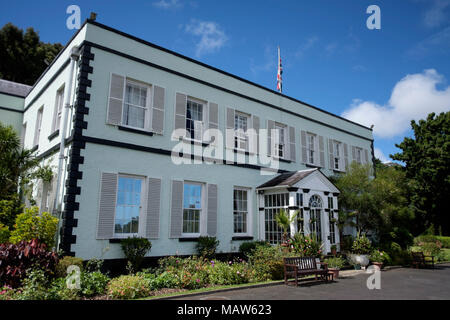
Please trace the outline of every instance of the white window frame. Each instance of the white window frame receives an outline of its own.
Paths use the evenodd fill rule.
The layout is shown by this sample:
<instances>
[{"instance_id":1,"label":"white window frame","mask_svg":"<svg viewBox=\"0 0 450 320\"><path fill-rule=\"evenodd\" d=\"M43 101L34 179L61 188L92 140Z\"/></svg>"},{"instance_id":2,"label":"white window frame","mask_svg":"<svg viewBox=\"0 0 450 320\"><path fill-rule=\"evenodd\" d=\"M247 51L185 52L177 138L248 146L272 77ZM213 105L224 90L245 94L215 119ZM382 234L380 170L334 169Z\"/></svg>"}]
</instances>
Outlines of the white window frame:
<instances>
[{"instance_id":1,"label":"white window frame","mask_svg":"<svg viewBox=\"0 0 450 320\"><path fill-rule=\"evenodd\" d=\"M275 141L274 146L274 155L276 158L285 159L287 155L287 126L283 124L279 123L275 123L274 125L274 129L279 131L278 132L278 141ZM280 152L281 150L281 154L280 156Z\"/></svg>"},{"instance_id":2,"label":"white window frame","mask_svg":"<svg viewBox=\"0 0 450 320\"><path fill-rule=\"evenodd\" d=\"M207 102L203 101L199 99L188 96L187 95L186 102L186 117L185 126L186 136L185 138L190 141L199 142L203 142L203 137L204 133L207 129L207 120L206 122L207 117L206 110L207 106ZM187 117L188 106L189 102L192 103L198 104L202 106L202 114L201 129L201 133L200 131L201 136L200 139L196 139L195 136L195 124L199 122L198 120L192 120L193 119ZM194 138L192 138L190 132L187 127L187 123L188 119L192 121L196 121L194 123Z\"/></svg>"},{"instance_id":3,"label":"white window frame","mask_svg":"<svg viewBox=\"0 0 450 320\"><path fill-rule=\"evenodd\" d=\"M152 129L151 125L152 121L152 111L151 113L153 90L153 86L149 84L132 79L126 78L124 83L123 102L122 107L121 122L121 126L137 130L146 131L151 131ZM130 104L132 107L144 109L144 128L139 127L130 125L124 123L124 115L125 109L127 104ZM127 91L126 89L128 85L144 88L146 89L146 100L145 107L128 103L126 101L126 97Z\"/></svg>"},{"instance_id":4,"label":"white window frame","mask_svg":"<svg viewBox=\"0 0 450 320\"><path fill-rule=\"evenodd\" d=\"M44 106L41 106L38 110L36 116L35 130L35 134L33 142L33 147L35 147L39 145L39 141L41 133L42 126L42 122Z\"/></svg>"},{"instance_id":5,"label":"white window frame","mask_svg":"<svg viewBox=\"0 0 450 320\"><path fill-rule=\"evenodd\" d=\"M182 231L181 237L190 238L194 238L206 234L206 220L207 216L206 213L207 209L206 204L206 184L201 182L189 181L185 180L187 181L183 181L182 210L182 215L181 219L182 219L181 223ZM201 207L199 215L199 233L187 233L183 232L184 226L184 193L186 184L197 185L201 187Z\"/></svg>"},{"instance_id":6,"label":"white window frame","mask_svg":"<svg viewBox=\"0 0 450 320\"><path fill-rule=\"evenodd\" d=\"M246 236L251 234L252 232L252 219L251 215L252 211L252 197L251 188L247 187L243 187L235 186L233 188L233 214L232 218L233 226L233 235L240 236ZM241 191L245 191L247 194L247 198L246 203L247 201L246 220L245 219L246 226L246 232L239 233L235 232L234 225L234 216L236 212L234 209L234 191L236 190Z\"/></svg>"},{"instance_id":7,"label":"white window frame","mask_svg":"<svg viewBox=\"0 0 450 320\"><path fill-rule=\"evenodd\" d=\"M316 165L315 159L316 157L316 152L318 152L318 150L316 150L317 139L317 135L312 133L307 132L307 163L312 165ZM313 141L310 140L313 139Z\"/></svg>"},{"instance_id":8,"label":"white window frame","mask_svg":"<svg viewBox=\"0 0 450 320\"><path fill-rule=\"evenodd\" d=\"M265 224L269 222L266 218L267 214L272 214L273 218L272 222L275 226L276 222L275 221L275 216L279 211L279 210L283 208L289 212L289 192L283 191L273 192L262 195L263 199L262 198L262 202L264 209L264 213L261 217L261 229L262 233L261 236L263 240L271 243L272 244L279 244L282 240L282 236L283 232L281 228L279 228L280 232L275 230L269 231L273 234L279 234L279 242L270 241L266 236L268 232ZM273 200L279 195L280 197L280 205L277 205ZM266 196L273 197L275 196L275 198L272 198L272 204L270 201L266 204ZM285 197L284 201L284 205L281 204L282 197Z\"/></svg>"},{"instance_id":9,"label":"white window frame","mask_svg":"<svg viewBox=\"0 0 450 320\"><path fill-rule=\"evenodd\" d=\"M251 116L248 114L235 110L234 117L234 149L241 151L248 151L249 149L249 139L248 132ZM237 128L237 117L239 118L240 117L246 121L246 129L244 130L241 128ZM244 148L242 148L242 147L242 142L244 146Z\"/></svg>"},{"instance_id":10,"label":"white window frame","mask_svg":"<svg viewBox=\"0 0 450 320\"><path fill-rule=\"evenodd\" d=\"M113 226L114 226L113 232L114 236L112 237L119 239L137 236L141 235L144 222L143 220L144 216L144 208L146 208L146 183L147 179L142 176L133 175L129 174L118 174L117 178L116 195L116 203L114 211L114 222ZM116 233L115 228L115 223L117 215L117 203L118 199L119 181L120 178L128 178L137 179L141 180L141 192L139 217L138 228L138 233Z\"/></svg>"},{"instance_id":11,"label":"white window frame","mask_svg":"<svg viewBox=\"0 0 450 320\"><path fill-rule=\"evenodd\" d=\"M64 84L57 90L55 99L55 103L53 119L52 124L52 134L60 129L62 114L62 113L64 106L64 100L65 84Z\"/></svg>"}]
</instances>

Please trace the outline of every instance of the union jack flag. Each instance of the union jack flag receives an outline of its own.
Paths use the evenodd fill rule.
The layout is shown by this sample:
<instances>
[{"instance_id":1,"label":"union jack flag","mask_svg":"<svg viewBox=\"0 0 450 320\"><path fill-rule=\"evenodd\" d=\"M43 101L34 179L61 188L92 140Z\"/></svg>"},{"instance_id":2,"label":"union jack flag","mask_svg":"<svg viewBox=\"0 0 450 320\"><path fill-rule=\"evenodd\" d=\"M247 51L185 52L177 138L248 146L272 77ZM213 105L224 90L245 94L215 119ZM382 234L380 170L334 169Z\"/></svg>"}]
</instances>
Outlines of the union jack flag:
<instances>
[{"instance_id":1,"label":"union jack flag","mask_svg":"<svg viewBox=\"0 0 450 320\"><path fill-rule=\"evenodd\" d=\"M280 49L278 46L278 64L277 81L277 89L281 94L282 92L282 74L283 72L281 58L280 53Z\"/></svg>"}]
</instances>

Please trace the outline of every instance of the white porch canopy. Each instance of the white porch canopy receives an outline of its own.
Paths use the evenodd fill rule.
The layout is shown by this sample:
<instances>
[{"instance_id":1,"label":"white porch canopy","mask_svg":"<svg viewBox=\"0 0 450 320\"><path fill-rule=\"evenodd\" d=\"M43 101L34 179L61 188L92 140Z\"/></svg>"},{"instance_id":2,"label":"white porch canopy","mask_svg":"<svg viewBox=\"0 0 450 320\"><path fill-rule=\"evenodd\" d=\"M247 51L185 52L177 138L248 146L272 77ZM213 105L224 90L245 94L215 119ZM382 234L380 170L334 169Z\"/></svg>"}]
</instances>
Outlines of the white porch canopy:
<instances>
[{"instance_id":1,"label":"white porch canopy","mask_svg":"<svg viewBox=\"0 0 450 320\"><path fill-rule=\"evenodd\" d=\"M259 239L275 244L280 242L282 232L275 222L275 216L281 209L285 209L292 215L298 210L299 212L296 221L291 224L291 236L298 232L307 235L313 235L323 243L323 251L326 253L330 252L332 245L336 245L337 250L339 251L339 231L336 223L338 216L338 204L337 197L340 193L336 186L318 169L312 169L283 173L256 188L258 194L259 212Z\"/></svg>"}]
</instances>

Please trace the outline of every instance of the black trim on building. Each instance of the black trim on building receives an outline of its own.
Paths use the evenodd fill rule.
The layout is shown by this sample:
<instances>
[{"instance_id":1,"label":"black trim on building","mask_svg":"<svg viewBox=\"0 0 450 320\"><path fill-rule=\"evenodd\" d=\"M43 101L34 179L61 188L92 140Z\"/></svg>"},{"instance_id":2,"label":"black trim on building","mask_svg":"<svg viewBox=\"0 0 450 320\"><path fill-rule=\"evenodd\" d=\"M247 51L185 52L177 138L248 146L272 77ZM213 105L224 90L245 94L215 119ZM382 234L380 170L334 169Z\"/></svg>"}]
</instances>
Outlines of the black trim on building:
<instances>
[{"instance_id":1,"label":"black trim on building","mask_svg":"<svg viewBox=\"0 0 450 320\"><path fill-rule=\"evenodd\" d=\"M146 152L164 155L168 156L172 156L172 150L161 149L139 145L127 143L123 142L92 137L86 136L80 137L80 141L97 144L128 149L133 150ZM218 159L208 158L192 155L184 155L185 158L193 160L210 161L208 162L214 163L218 162L218 164L223 165L229 165L244 168L259 170L263 169L268 170L272 170L271 168L263 167L262 166L243 163L231 162L224 159L222 160ZM279 170L272 169L277 173L286 173L290 171L278 169ZM179 153L179 157L183 157L183 153Z\"/></svg>"},{"instance_id":2,"label":"black trim on building","mask_svg":"<svg viewBox=\"0 0 450 320\"><path fill-rule=\"evenodd\" d=\"M233 236L232 239L234 241L245 241L252 240L255 238L252 236Z\"/></svg>"},{"instance_id":3,"label":"black trim on building","mask_svg":"<svg viewBox=\"0 0 450 320\"><path fill-rule=\"evenodd\" d=\"M73 119L74 125L72 131L72 144L69 153L68 175L65 183L66 189L64 199L64 210L62 216L61 239L60 248L66 255L75 256L75 252L71 251L71 245L76 243L76 235L73 235L73 228L78 226L78 221L75 217L75 212L79 210L79 202L76 201L76 196L81 194L81 188L77 182L82 179L83 172L80 169L79 165L84 163L84 158L81 154L81 150L85 148L82 131L87 128L87 122L83 117L89 113L89 109L86 105L86 101L90 101L90 96L87 92L87 88L91 86L91 81L88 79L88 75L93 72L93 68L89 64L94 58L89 45L83 45L80 49L80 58L78 62L78 75L77 77L78 83L75 94L76 98Z\"/></svg>"},{"instance_id":4,"label":"black trim on building","mask_svg":"<svg viewBox=\"0 0 450 320\"><path fill-rule=\"evenodd\" d=\"M19 110L7 107L0 106L0 110L4 110L14 112L23 114L24 112L23 110ZM6 93L1 93L4 94Z\"/></svg>"},{"instance_id":5,"label":"black trim on building","mask_svg":"<svg viewBox=\"0 0 450 320\"><path fill-rule=\"evenodd\" d=\"M60 133L59 129L57 130L48 136L48 140L50 141L52 140L59 135L59 131Z\"/></svg>"},{"instance_id":6,"label":"black trim on building","mask_svg":"<svg viewBox=\"0 0 450 320\"><path fill-rule=\"evenodd\" d=\"M310 191L310 189L302 189L303 193L309 193Z\"/></svg>"},{"instance_id":7,"label":"black trim on building","mask_svg":"<svg viewBox=\"0 0 450 320\"><path fill-rule=\"evenodd\" d=\"M153 132L145 131L122 126L118 126L118 129L122 131L125 131L140 134L149 136L153 136L154 135Z\"/></svg>"},{"instance_id":8,"label":"black trim on building","mask_svg":"<svg viewBox=\"0 0 450 320\"><path fill-rule=\"evenodd\" d=\"M115 33L127 38L148 46L162 51L209 69L230 77L271 93L290 100L304 105L339 119L358 126L367 130L372 131L372 129L370 128L342 117L336 115L330 112L292 97L287 96L274 90L268 88L230 73L188 57L139 38L119 30L113 28L95 21L88 19L86 22L108 31Z\"/></svg>"},{"instance_id":9,"label":"black trim on building","mask_svg":"<svg viewBox=\"0 0 450 320\"><path fill-rule=\"evenodd\" d=\"M289 187L288 186L287 191L292 192L297 192L299 188L297 187Z\"/></svg>"},{"instance_id":10,"label":"black trim on building","mask_svg":"<svg viewBox=\"0 0 450 320\"><path fill-rule=\"evenodd\" d=\"M181 242L197 242L199 241L199 237L186 237L184 238L178 238L178 241Z\"/></svg>"}]
</instances>

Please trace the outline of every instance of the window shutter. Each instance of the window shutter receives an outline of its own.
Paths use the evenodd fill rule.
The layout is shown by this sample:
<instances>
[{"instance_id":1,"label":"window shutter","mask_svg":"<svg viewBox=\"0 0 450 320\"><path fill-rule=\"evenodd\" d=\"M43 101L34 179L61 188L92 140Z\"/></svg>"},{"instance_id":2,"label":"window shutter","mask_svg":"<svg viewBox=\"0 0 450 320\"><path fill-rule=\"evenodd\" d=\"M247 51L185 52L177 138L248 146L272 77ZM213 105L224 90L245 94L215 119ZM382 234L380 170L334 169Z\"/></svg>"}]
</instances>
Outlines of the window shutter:
<instances>
[{"instance_id":1,"label":"window shutter","mask_svg":"<svg viewBox=\"0 0 450 320\"><path fill-rule=\"evenodd\" d=\"M339 156L340 154L339 161L339 170L341 171L345 171L346 165L346 161L347 161L345 157L345 152L343 150L343 145L341 142L339 145Z\"/></svg>"},{"instance_id":2,"label":"window shutter","mask_svg":"<svg viewBox=\"0 0 450 320\"><path fill-rule=\"evenodd\" d=\"M253 115L252 118L252 127L254 130L256 136L254 138L254 146L253 146L255 154L259 154L259 138L260 122L260 118L257 116Z\"/></svg>"},{"instance_id":3,"label":"window shutter","mask_svg":"<svg viewBox=\"0 0 450 320\"><path fill-rule=\"evenodd\" d=\"M369 163L369 159L368 150L366 149L364 149L364 163L367 164Z\"/></svg>"},{"instance_id":4,"label":"window shutter","mask_svg":"<svg viewBox=\"0 0 450 320\"><path fill-rule=\"evenodd\" d=\"M165 89L158 86L153 86L153 95L152 118L152 130L156 133L163 134L164 124L164 119L165 97Z\"/></svg>"},{"instance_id":5,"label":"window shutter","mask_svg":"<svg viewBox=\"0 0 450 320\"><path fill-rule=\"evenodd\" d=\"M146 228L145 230L146 238L153 239L159 239L159 230L160 208L161 181L162 180L154 178L148 178L147 208L146 217Z\"/></svg>"},{"instance_id":6,"label":"window shutter","mask_svg":"<svg viewBox=\"0 0 450 320\"><path fill-rule=\"evenodd\" d=\"M344 170L347 170L349 164L348 157L348 146L345 142L343 145L344 149L344 166L345 164Z\"/></svg>"},{"instance_id":7,"label":"window shutter","mask_svg":"<svg viewBox=\"0 0 450 320\"><path fill-rule=\"evenodd\" d=\"M101 178L100 202L99 207L99 212L97 230L97 239L109 239L113 238L114 232L115 209L116 207L117 183L118 178L117 174L111 173L102 173Z\"/></svg>"},{"instance_id":8,"label":"window shutter","mask_svg":"<svg viewBox=\"0 0 450 320\"><path fill-rule=\"evenodd\" d=\"M186 116L187 100L187 96L183 94L179 93L176 93L176 97L175 116L175 129L181 129L185 130L186 128Z\"/></svg>"},{"instance_id":9,"label":"window shutter","mask_svg":"<svg viewBox=\"0 0 450 320\"><path fill-rule=\"evenodd\" d=\"M54 205L56 194L57 182L57 178L55 175L52 179L50 187L50 195L48 201L49 206L48 207L48 212L52 213L54 209Z\"/></svg>"},{"instance_id":10,"label":"window shutter","mask_svg":"<svg viewBox=\"0 0 450 320\"><path fill-rule=\"evenodd\" d=\"M267 129L268 133L267 131L268 138L267 136L268 144L268 154L270 157L274 153L272 149L272 129L276 128L275 127L275 122L271 120L268 120Z\"/></svg>"},{"instance_id":11,"label":"window shutter","mask_svg":"<svg viewBox=\"0 0 450 320\"><path fill-rule=\"evenodd\" d=\"M231 108L227 108L226 111L226 127L227 131L226 138L226 148L230 149L234 149L234 134L235 124L234 125L235 118L234 120L235 114L235 110Z\"/></svg>"},{"instance_id":12,"label":"window shutter","mask_svg":"<svg viewBox=\"0 0 450 320\"><path fill-rule=\"evenodd\" d=\"M216 236L217 232L217 210L218 206L217 189L217 185L215 184L208 184L208 191L207 218L207 235L210 236Z\"/></svg>"},{"instance_id":13,"label":"window shutter","mask_svg":"<svg viewBox=\"0 0 450 320\"><path fill-rule=\"evenodd\" d=\"M177 238L181 237L182 232L183 210L183 182L174 180L172 182L172 188L171 211L171 219L170 234L170 238Z\"/></svg>"},{"instance_id":14,"label":"window shutter","mask_svg":"<svg viewBox=\"0 0 450 320\"><path fill-rule=\"evenodd\" d=\"M355 146L351 146L352 150L352 162L355 161L356 161L356 148Z\"/></svg>"},{"instance_id":15,"label":"window shutter","mask_svg":"<svg viewBox=\"0 0 450 320\"><path fill-rule=\"evenodd\" d=\"M110 124L117 125L121 124L122 118L122 109L123 105L124 97L125 77L120 75L115 74L111 74L110 89L108 108L107 123Z\"/></svg>"},{"instance_id":16,"label":"window shutter","mask_svg":"<svg viewBox=\"0 0 450 320\"><path fill-rule=\"evenodd\" d=\"M319 136L318 138L319 142L320 161L319 165L322 167L325 167L325 159L324 142L324 138L323 136Z\"/></svg>"},{"instance_id":17,"label":"window shutter","mask_svg":"<svg viewBox=\"0 0 450 320\"><path fill-rule=\"evenodd\" d=\"M295 127L289 127L289 142L290 160L292 161L296 161L296 150Z\"/></svg>"},{"instance_id":18,"label":"window shutter","mask_svg":"<svg viewBox=\"0 0 450 320\"><path fill-rule=\"evenodd\" d=\"M213 129L218 129L218 104L209 102L209 123L208 128Z\"/></svg>"},{"instance_id":19,"label":"window shutter","mask_svg":"<svg viewBox=\"0 0 450 320\"><path fill-rule=\"evenodd\" d=\"M302 130L301 133L301 138L302 156L302 161L303 163L307 163L307 155L306 136L306 132Z\"/></svg>"},{"instance_id":20,"label":"window shutter","mask_svg":"<svg viewBox=\"0 0 450 320\"><path fill-rule=\"evenodd\" d=\"M333 170L334 168L334 156L333 151L334 153L333 146L333 141L332 139L328 139L329 149L329 166L330 170Z\"/></svg>"}]
</instances>

